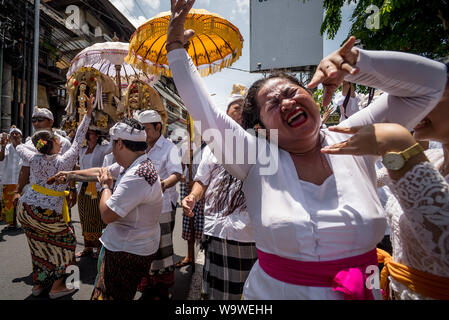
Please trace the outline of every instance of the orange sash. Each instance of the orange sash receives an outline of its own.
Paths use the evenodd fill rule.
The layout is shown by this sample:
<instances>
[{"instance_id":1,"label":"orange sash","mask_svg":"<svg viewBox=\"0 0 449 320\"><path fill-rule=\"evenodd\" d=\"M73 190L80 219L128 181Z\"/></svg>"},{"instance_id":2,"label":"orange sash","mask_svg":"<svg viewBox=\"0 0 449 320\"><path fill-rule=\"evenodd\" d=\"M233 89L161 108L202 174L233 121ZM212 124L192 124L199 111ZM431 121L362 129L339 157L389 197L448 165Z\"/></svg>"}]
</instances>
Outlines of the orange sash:
<instances>
[{"instance_id":1,"label":"orange sash","mask_svg":"<svg viewBox=\"0 0 449 320\"><path fill-rule=\"evenodd\" d=\"M382 270L380 278L380 285L384 292L384 300L390 300L389 287L389 281L388 276L392 276L397 281L404 285L411 290L421 295L439 300L449 300L449 278L438 276L409 267L394 261L389 253L381 249L377 248L378 262L384 264L384 268Z\"/></svg>"}]
</instances>

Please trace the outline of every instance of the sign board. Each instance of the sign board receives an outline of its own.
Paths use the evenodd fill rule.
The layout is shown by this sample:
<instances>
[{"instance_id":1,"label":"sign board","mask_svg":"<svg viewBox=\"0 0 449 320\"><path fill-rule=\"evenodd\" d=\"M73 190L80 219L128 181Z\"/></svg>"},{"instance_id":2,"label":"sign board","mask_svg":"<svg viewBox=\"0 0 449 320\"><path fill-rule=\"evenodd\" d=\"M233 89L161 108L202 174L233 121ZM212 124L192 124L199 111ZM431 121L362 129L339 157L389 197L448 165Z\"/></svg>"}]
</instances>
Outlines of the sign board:
<instances>
[{"instance_id":1,"label":"sign board","mask_svg":"<svg viewBox=\"0 0 449 320\"><path fill-rule=\"evenodd\" d=\"M322 59L323 51L323 38L320 34L320 29L323 19L323 0L250 0L250 72L268 72L277 69L288 69L292 71L309 71L314 69Z\"/></svg>"}]
</instances>

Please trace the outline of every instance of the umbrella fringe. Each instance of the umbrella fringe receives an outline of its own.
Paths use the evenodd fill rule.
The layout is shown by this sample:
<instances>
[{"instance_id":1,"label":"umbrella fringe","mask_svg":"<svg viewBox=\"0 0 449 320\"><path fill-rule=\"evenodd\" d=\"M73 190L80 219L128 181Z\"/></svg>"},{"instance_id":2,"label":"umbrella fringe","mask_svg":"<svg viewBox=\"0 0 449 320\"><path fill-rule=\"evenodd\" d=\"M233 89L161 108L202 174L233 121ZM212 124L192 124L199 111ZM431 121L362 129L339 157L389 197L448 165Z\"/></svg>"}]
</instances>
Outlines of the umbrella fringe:
<instances>
[{"instance_id":1,"label":"umbrella fringe","mask_svg":"<svg viewBox=\"0 0 449 320\"><path fill-rule=\"evenodd\" d=\"M192 9L186 21L186 27L195 30L198 39L202 34L207 34L216 44L211 46L215 49L208 50L207 60L211 54L216 61L212 63L200 63L197 66L200 75L204 77L230 66L242 55L243 39L237 27L219 15L203 9ZM168 18L171 12L164 12L149 20L139 27L132 36L130 40L129 50L125 62L138 68L146 72L171 76L171 72L168 66L165 47L168 24ZM203 40L202 45L194 45L197 49L203 47L204 43L211 43ZM193 56L193 50L191 45L192 54L190 54L195 64L198 60ZM207 16L206 19L195 19L199 15ZM203 53L200 58L206 59L206 54ZM217 56L225 57L217 60ZM191 42L196 43L194 38ZM225 43L223 39L227 39ZM134 52L138 48L138 52Z\"/></svg>"}]
</instances>

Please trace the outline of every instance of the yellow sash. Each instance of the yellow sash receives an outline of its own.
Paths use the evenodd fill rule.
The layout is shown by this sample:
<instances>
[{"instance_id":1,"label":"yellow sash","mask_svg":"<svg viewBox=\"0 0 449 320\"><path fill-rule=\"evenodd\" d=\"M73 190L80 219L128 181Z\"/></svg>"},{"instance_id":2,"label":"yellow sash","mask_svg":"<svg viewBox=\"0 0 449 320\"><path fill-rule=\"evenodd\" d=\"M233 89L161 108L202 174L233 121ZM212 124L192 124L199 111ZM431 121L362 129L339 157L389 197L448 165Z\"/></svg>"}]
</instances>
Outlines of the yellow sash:
<instances>
[{"instance_id":1,"label":"yellow sash","mask_svg":"<svg viewBox=\"0 0 449 320\"><path fill-rule=\"evenodd\" d=\"M449 300L449 278L438 276L409 267L394 261L389 253L381 249L377 248L378 262L384 264L381 274L380 284L385 293L383 298L388 300L390 298L389 291L389 281L388 276L390 276L413 291L424 296L439 300Z\"/></svg>"},{"instance_id":2,"label":"yellow sash","mask_svg":"<svg viewBox=\"0 0 449 320\"><path fill-rule=\"evenodd\" d=\"M99 196L97 196L96 182L89 182L86 188L85 193L85 194L90 196L92 198L90 199L95 199Z\"/></svg>"},{"instance_id":3,"label":"yellow sash","mask_svg":"<svg viewBox=\"0 0 449 320\"><path fill-rule=\"evenodd\" d=\"M33 183L32 188L35 192L49 196L59 197L63 197L63 201L62 214L63 218L66 223L70 222L69 210L68 205L66 198L69 195L69 191L57 191L50 189L44 187L39 185L34 184Z\"/></svg>"}]
</instances>

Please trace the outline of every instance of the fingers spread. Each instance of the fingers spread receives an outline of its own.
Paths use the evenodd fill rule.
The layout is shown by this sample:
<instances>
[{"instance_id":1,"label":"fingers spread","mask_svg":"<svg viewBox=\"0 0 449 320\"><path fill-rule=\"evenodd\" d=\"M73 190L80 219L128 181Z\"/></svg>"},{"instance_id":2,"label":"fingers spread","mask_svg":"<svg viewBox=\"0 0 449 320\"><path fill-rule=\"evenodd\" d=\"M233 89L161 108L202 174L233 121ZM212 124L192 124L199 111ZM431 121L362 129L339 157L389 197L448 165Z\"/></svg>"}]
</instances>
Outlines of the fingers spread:
<instances>
[{"instance_id":1,"label":"fingers spread","mask_svg":"<svg viewBox=\"0 0 449 320\"><path fill-rule=\"evenodd\" d=\"M310 89L314 88L319 85L318 84L323 82L325 78L325 76L323 72L319 69L315 72L315 73L312 79L308 85L308 89L309 87Z\"/></svg>"},{"instance_id":2,"label":"fingers spread","mask_svg":"<svg viewBox=\"0 0 449 320\"><path fill-rule=\"evenodd\" d=\"M343 62L341 66L341 69L345 71L346 71L352 75L356 75L359 71L359 68L352 67L349 63L345 62Z\"/></svg>"},{"instance_id":3,"label":"fingers spread","mask_svg":"<svg viewBox=\"0 0 449 320\"><path fill-rule=\"evenodd\" d=\"M345 145L343 146L337 144L335 145L326 147L321 149L321 152L327 154L346 155L358 155L359 153L359 148L355 147L350 147Z\"/></svg>"},{"instance_id":4,"label":"fingers spread","mask_svg":"<svg viewBox=\"0 0 449 320\"><path fill-rule=\"evenodd\" d=\"M353 134L359 131L362 127L363 126L347 127L342 127L334 126L328 128L330 132L331 131L341 133L349 134Z\"/></svg>"},{"instance_id":5,"label":"fingers spread","mask_svg":"<svg viewBox=\"0 0 449 320\"><path fill-rule=\"evenodd\" d=\"M355 43L356 39L354 36L351 36L346 42L339 50L340 54L344 55L343 56L349 53L353 47Z\"/></svg>"}]
</instances>

